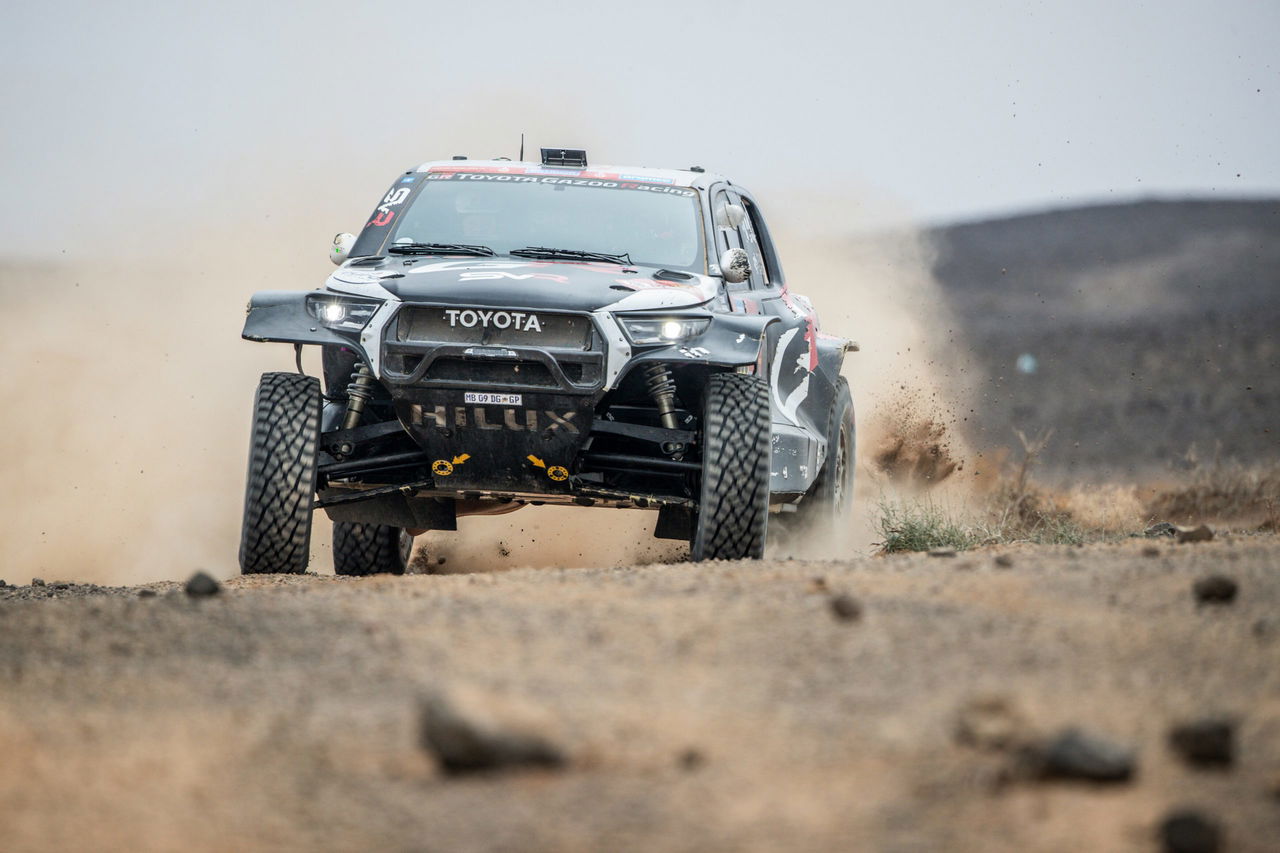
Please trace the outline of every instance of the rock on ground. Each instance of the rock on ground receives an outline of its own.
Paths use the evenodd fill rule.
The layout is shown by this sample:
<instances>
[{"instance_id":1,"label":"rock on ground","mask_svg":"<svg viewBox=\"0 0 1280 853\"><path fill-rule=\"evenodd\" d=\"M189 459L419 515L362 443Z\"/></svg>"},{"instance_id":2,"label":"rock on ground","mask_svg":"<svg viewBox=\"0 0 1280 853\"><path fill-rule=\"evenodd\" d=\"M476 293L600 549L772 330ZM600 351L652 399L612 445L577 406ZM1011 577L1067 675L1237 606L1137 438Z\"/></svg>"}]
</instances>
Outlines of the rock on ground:
<instances>
[{"instance_id":1,"label":"rock on ground","mask_svg":"<svg viewBox=\"0 0 1280 853\"><path fill-rule=\"evenodd\" d=\"M1234 759L1234 739L1235 725L1233 721L1225 718L1204 718L1175 726L1169 733L1169 745L1189 764L1201 767L1229 767Z\"/></svg>"},{"instance_id":2,"label":"rock on ground","mask_svg":"<svg viewBox=\"0 0 1280 853\"><path fill-rule=\"evenodd\" d=\"M421 710L421 742L423 747L437 759L442 770L449 774L459 774L527 767L559 768L568 762L562 750L540 733L530 729L527 722L504 718L501 706L474 693L462 698L434 694L423 700Z\"/></svg>"},{"instance_id":3,"label":"rock on ground","mask_svg":"<svg viewBox=\"0 0 1280 853\"><path fill-rule=\"evenodd\" d=\"M1037 777L1048 780L1075 780L1106 783L1127 783L1136 772L1136 756L1133 750L1103 736L1076 728L1068 728L1052 737L1031 746L1024 757Z\"/></svg>"},{"instance_id":4,"label":"rock on ground","mask_svg":"<svg viewBox=\"0 0 1280 853\"><path fill-rule=\"evenodd\" d=\"M1190 810L1179 810L1169 814L1162 822L1159 828L1159 839L1163 853L1217 853L1222 847L1222 831L1216 822L1199 812Z\"/></svg>"}]
</instances>

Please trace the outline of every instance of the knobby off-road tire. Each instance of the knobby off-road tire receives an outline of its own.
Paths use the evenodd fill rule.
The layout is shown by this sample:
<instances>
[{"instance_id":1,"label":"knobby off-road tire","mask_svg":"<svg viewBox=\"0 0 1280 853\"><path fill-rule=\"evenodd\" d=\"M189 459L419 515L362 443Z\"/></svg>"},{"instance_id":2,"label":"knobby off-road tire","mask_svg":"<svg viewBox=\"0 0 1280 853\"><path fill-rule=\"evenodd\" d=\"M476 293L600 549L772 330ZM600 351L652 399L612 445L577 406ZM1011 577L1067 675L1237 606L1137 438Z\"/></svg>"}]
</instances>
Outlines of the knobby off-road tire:
<instances>
[{"instance_id":1,"label":"knobby off-road tire","mask_svg":"<svg viewBox=\"0 0 1280 853\"><path fill-rule=\"evenodd\" d=\"M824 533L834 532L846 523L852 506L856 440L853 405L847 381L842 376L838 382L826 425L827 453L815 484L808 495L800 503L797 514L807 532Z\"/></svg>"},{"instance_id":2,"label":"knobby off-road tire","mask_svg":"<svg viewBox=\"0 0 1280 853\"><path fill-rule=\"evenodd\" d=\"M321 407L320 385L317 379L293 373L265 373L262 377L255 397L240 552L241 573L303 573L308 565L313 501L316 486Z\"/></svg>"},{"instance_id":3,"label":"knobby off-road tire","mask_svg":"<svg viewBox=\"0 0 1280 853\"><path fill-rule=\"evenodd\" d=\"M726 374L711 375L705 394L703 417L703 459L700 500L691 547L691 560L759 558L763 555L768 520L771 441L771 421L768 384L762 377L744 374Z\"/></svg>"},{"instance_id":4,"label":"knobby off-road tire","mask_svg":"<svg viewBox=\"0 0 1280 853\"><path fill-rule=\"evenodd\" d=\"M339 575L360 576L382 573L400 575L405 573L412 548L413 538L401 528L392 526L351 522L335 522L333 526L333 557L335 573Z\"/></svg>"}]
</instances>

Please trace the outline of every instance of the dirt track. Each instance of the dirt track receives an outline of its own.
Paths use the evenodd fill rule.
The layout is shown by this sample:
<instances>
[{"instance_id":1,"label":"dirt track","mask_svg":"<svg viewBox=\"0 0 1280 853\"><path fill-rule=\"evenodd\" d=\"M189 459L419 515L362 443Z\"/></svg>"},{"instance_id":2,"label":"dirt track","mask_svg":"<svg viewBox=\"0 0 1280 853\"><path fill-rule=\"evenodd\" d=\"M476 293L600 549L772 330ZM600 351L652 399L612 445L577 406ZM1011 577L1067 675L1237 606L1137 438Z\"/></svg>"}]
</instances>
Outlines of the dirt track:
<instances>
[{"instance_id":1,"label":"dirt track","mask_svg":"<svg viewBox=\"0 0 1280 853\"><path fill-rule=\"evenodd\" d=\"M50 587L0 590L0 821L5 849L215 850L260 848L425 850L574 849L1151 850L1158 820L1172 807L1193 805L1223 824L1231 850L1267 850L1280 831L1280 540L1267 536L1180 546L1134 541L1117 546L1012 550L1013 566L996 566L993 553L803 562L655 566L614 570L550 570L358 580L323 577L235 579L216 597L192 600L174 583L102 595ZM956 714L968 699L994 693L1025 719L1027 737L1074 724L1137 749L1135 781L1106 787L1024 779L1009 751L981 751L955 741ZM421 701L434 693L541 736L566 751L566 768L447 776L420 744ZM1165 743L1169 725L1207 713L1238 717L1236 763L1227 770L1194 770L1180 762ZM1196 606L1193 580L1216 571L1240 582L1235 603ZM861 603L860 619L836 619L830 600L844 592Z\"/></svg>"}]
</instances>

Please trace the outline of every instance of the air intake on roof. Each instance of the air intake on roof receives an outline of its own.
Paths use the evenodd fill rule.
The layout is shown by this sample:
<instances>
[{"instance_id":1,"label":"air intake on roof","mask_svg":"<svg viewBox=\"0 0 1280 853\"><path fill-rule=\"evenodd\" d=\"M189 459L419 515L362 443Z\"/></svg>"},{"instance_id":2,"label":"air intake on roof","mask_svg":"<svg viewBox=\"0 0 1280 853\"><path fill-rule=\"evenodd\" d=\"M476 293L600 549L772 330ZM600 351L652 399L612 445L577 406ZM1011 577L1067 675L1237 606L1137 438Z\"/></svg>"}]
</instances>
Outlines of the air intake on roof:
<instances>
[{"instance_id":1,"label":"air intake on roof","mask_svg":"<svg viewBox=\"0 0 1280 853\"><path fill-rule=\"evenodd\" d=\"M582 149L567 149L541 148L542 164L546 166L554 166L578 168L585 168L587 164L586 152Z\"/></svg>"}]
</instances>

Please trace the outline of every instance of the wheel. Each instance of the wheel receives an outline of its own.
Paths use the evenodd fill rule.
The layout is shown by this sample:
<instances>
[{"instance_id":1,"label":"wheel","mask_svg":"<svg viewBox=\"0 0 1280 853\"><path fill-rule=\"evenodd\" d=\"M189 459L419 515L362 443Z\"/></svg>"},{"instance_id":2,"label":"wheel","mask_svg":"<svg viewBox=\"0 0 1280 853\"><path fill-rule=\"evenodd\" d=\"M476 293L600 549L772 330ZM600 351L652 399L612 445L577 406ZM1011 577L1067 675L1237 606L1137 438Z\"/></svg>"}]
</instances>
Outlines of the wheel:
<instances>
[{"instance_id":1,"label":"wheel","mask_svg":"<svg viewBox=\"0 0 1280 853\"><path fill-rule=\"evenodd\" d=\"M293 373L263 373L255 398L239 559L242 573L304 573L308 564L312 514L312 501L315 493L321 405L320 385L317 379Z\"/></svg>"},{"instance_id":2,"label":"wheel","mask_svg":"<svg viewBox=\"0 0 1280 853\"><path fill-rule=\"evenodd\" d=\"M703 417L701 490L691 549L691 560L759 558L763 555L768 517L770 476L771 422L768 384L763 378L746 374L727 373L710 376L705 395Z\"/></svg>"},{"instance_id":3,"label":"wheel","mask_svg":"<svg viewBox=\"0 0 1280 853\"><path fill-rule=\"evenodd\" d=\"M333 556L335 572L339 575L360 576L383 573L401 575L405 573L412 548L413 537L401 528L392 526L351 522L334 522L333 527Z\"/></svg>"},{"instance_id":4,"label":"wheel","mask_svg":"<svg viewBox=\"0 0 1280 853\"><path fill-rule=\"evenodd\" d=\"M854 478L856 437L852 401L847 381L842 376L838 383L826 426L827 453L817 479L809 494L800 502L797 515L811 529L835 530L844 522L852 505Z\"/></svg>"}]
</instances>

